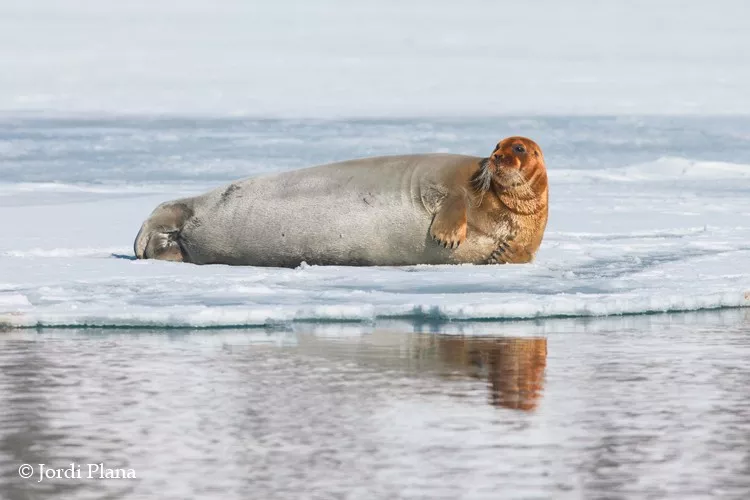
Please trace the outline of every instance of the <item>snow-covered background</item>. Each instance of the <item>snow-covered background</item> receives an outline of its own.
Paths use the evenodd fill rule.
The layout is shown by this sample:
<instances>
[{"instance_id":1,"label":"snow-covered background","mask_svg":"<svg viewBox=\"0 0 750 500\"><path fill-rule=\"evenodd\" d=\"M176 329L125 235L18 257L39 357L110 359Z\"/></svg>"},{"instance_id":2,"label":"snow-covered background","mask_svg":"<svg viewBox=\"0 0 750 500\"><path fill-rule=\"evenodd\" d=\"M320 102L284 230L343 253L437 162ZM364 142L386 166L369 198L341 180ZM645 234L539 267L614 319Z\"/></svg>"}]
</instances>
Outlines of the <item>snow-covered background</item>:
<instances>
[{"instance_id":1,"label":"snow-covered background","mask_svg":"<svg viewBox=\"0 0 750 500\"><path fill-rule=\"evenodd\" d=\"M617 314L750 305L750 32L745 26L750 7L746 2L443 2L409 1L357 2L45 1L0 3L0 325L256 325L291 321L370 320L391 316L427 321ZM203 191L236 178L359 156L430 151L488 154L499 139L512 134L530 135L544 148L551 179L551 215L547 234L536 263L526 266L471 267L255 269L132 261L132 241L142 221L160 201Z\"/></svg>"},{"instance_id":2,"label":"snow-covered background","mask_svg":"<svg viewBox=\"0 0 750 500\"><path fill-rule=\"evenodd\" d=\"M416 116L479 116L509 114L750 113L750 36L747 28L750 6L745 0L687 1L677 0L573 1L411 0L348 1L344 0L45 0L0 2L0 110L36 111L236 114L267 117Z\"/></svg>"}]
</instances>

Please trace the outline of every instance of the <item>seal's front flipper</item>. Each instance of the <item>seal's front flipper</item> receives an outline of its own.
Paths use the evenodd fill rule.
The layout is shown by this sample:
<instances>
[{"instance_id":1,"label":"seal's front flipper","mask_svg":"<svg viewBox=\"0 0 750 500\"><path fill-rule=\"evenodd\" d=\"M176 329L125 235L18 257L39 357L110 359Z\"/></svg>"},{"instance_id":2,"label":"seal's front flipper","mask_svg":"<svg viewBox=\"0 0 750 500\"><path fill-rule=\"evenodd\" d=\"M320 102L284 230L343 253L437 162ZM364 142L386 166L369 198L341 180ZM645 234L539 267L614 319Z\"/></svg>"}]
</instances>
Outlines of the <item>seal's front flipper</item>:
<instances>
[{"instance_id":1,"label":"seal's front flipper","mask_svg":"<svg viewBox=\"0 0 750 500\"><path fill-rule=\"evenodd\" d=\"M492 253L488 259L487 264L505 264L513 261L512 260L513 250L510 241L501 241L496 248Z\"/></svg>"},{"instance_id":2,"label":"seal's front flipper","mask_svg":"<svg viewBox=\"0 0 750 500\"><path fill-rule=\"evenodd\" d=\"M434 218L430 228L430 234L438 243L447 248L456 248L467 239L467 212L468 206L465 196L448 198L442 205Z\"/></svg>"},{"instance_id":3,"label":"seal's front flipper","mask_svg":"<svg viewBox=\"0 0 750 500\"><path fill-rule=\"evenodd\" d=\"M505 239L500 241L495 249L487 260L487 264L507 264L505 263L515 264L528 263L533 261L534 254L528 251L528 249L513 242L516 234L511 232Z\"/></svg>"}]
</instances>

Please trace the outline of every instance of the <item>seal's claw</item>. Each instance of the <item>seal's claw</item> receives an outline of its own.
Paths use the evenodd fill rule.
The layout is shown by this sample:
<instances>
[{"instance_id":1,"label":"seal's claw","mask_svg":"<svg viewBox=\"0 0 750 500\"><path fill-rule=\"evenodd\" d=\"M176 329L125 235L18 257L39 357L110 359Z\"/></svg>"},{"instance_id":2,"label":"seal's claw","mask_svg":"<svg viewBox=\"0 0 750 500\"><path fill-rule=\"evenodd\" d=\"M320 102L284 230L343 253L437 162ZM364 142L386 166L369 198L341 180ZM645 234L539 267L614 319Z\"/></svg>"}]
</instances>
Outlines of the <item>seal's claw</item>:
<instances>
[{"instance_id":1,"label":"seal's claw","mask_svg":"<svg viewBox=\"0 0 750 500\"><path fill-rule=\"evenodd\" d=\"M466 240L466 228L465 225L454 229L452 228L446 230L442 230L438 227L432 227L430 232L432 239L445 248L453 249L458 247L462 242Z\"/></svg>"},{"instance_id":2,"label":"seal's claw","mask_svg":"<svg viewBox=\"0 0 750 500\"><path fill-rule=\"evenodd\" d=\"M516 247L515 251L510 240L506 239L505 240L498 242L496 249L491 253L488 259L488 263L504 264L517 261L519 256Z\"/></svg>"},{"instance_id":3,"label":"seal's claw","mask_svg":"<svg viewBox=\"0 0 750 500\"><path fill-rule=\"evenodd\" d=\"M507 260L503 259L500 253L496 251L491 254L487 261L488 264L506 264Z\"/></svg>"},{"instance_id":4,"label":"seal's claw","mask_svg":"<svg viewBox=\"0 0 750 500\"><path fill-rule=\"evenodd\" d=\"M455 237L451 237L443 238L437 235L431 234L431 238L439 245L444 248L449 249L457 249L462 244L462 240Z\"/></svg>"}]
</instances>

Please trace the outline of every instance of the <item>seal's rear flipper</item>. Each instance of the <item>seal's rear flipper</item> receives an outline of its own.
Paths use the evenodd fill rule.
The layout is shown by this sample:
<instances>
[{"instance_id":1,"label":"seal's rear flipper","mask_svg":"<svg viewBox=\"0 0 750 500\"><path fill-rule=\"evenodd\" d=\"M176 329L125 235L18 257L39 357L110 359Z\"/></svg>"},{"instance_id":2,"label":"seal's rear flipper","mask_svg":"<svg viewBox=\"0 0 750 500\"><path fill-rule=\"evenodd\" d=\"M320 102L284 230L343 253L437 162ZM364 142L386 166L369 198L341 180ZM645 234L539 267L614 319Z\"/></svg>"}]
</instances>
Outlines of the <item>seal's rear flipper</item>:
<instances>
[{"instance_id":1,"label":"seal's rear flipper","mask_svg":"<svg viewBox=\"0 0 750 500\"><path fill-rule=\"evenodd\" d=\"M168 202L157 207L148 219L143 224L134 242L134 251L138 259L154 259L183 262L188 260L180 242L180 233L185 223L192 215L192 211L184 202Z\"/></svg>"}]
</instances>

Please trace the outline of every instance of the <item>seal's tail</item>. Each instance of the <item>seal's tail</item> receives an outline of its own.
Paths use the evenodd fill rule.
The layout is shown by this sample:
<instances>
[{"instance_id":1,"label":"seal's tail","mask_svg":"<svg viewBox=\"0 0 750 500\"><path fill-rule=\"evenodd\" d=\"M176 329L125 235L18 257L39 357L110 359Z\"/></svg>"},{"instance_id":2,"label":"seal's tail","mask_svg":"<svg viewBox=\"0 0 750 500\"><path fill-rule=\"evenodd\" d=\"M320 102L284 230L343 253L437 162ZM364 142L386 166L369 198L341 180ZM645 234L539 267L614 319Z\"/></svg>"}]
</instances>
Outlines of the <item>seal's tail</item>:
<instances>
[{"instance_id":1,"label":"seal's tail","mask_svg":"<svg viewBox=\"0 0 750 500\"><path fill-rule=\"evenodd\" d=\"M156 259L174 261L187 261L185 253L180 242L180 233L185 223L192 215L192 211L185 203L177 202L168 202L157 207L151 215L143 224L134 242L134 251L137 259Z\"/></svg>"}]
</instances>

